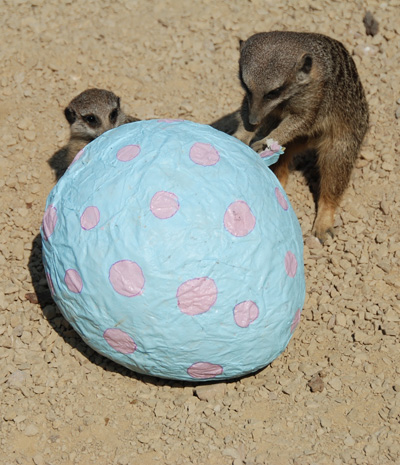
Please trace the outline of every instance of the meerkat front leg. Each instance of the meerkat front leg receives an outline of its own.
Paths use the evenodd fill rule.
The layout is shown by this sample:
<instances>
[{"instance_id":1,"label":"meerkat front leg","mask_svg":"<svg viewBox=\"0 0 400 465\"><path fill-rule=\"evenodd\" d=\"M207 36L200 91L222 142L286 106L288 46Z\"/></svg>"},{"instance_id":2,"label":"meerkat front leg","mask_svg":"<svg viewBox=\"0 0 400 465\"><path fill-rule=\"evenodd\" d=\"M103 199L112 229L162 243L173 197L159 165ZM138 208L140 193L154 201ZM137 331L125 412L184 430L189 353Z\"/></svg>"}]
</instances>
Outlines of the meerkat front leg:
<instances>
[{"instance_id":1,"label":"meerkat front leg","mask_svg":"<svg viewBox=\"0 0 400 465\"><path fill-rule=\"evenodd\" d=\"M246 130L246 129L243 124L240 124L238 128L234 134L231 134L235 137L243 142L247 145L250 145L250 143L254 136L255 132Z\"/></svg>"},{"instance_id":2,"label":"meerkat front leg","mask_svg":"<svg viewBox=\"0 0 400 465\"><path fill-rule=\"evenodd\" d=\"M242 110L238 108L238 110L223 117L216 121L211 124L212 127L233 136L237 138L248 145L250 144L250 142L254 135L254 130L248 130L245 128L245 124L242 117Z\"/></svg>"},{"instance_id":3,"label":"meerkat front leg","mask_svg":"<svg viewBox=\"0 0 400 465\"><path fill-rule=\"evenodd\" d=\"M283 119L277 128L273 130L265 137L251 144L251 148L259 153L264 150L267 144L267 139L272 139L278 142L280 145L285 146L290 142L303 135L307 134L311 124L307 115L300 115L290 114Z\"/></svg>"}]
</instances>

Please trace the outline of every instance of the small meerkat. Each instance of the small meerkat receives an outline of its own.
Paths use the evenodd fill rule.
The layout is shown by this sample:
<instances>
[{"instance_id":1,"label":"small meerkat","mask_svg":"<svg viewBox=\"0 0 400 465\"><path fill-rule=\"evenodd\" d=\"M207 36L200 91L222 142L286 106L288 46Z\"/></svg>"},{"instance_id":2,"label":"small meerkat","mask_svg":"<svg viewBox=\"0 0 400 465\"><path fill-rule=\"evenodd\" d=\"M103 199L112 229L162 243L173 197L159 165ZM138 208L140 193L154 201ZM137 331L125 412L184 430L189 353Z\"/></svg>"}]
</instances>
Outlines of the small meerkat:
<instances>
[{"instance_id":1,"label":"small meerkat","mask_svg":"<svg viewBox=\"0 0 400 465\"><path fill-rule=\"evenodd\" d=\"M70 125L70 138L67 146L66 161L69 165L77 153L90 142L108 130L130 122L139 121L138 119L127 115L123 112L120 106L120 98L110 91L102 89L93 88L84 91L73 99L65 109L64 112L66 118Z\"/></svg>"},{"instance_id":2,"label":"small meerkat","mask_svg":"<svg viewBox=\"0 0 400 465\"><path fill-rule=\"evenodd\" d=\"M312 231L322 243L329 233L333 237L334 213L346 188L362 142L368 128L369 116L367 101L353 60L343 45L338 41L320 34L273 31L255 34L241 44L239 67L239 78L246 92L241 109L212 124L216 128L232 134L259 152L265 148L267 138L272 138L287 148L276 164L271 167L284 187L288 179L290 162L294 154L309 149L316 149L320 179L316 217Z\"/></svg>"}]
</instances>

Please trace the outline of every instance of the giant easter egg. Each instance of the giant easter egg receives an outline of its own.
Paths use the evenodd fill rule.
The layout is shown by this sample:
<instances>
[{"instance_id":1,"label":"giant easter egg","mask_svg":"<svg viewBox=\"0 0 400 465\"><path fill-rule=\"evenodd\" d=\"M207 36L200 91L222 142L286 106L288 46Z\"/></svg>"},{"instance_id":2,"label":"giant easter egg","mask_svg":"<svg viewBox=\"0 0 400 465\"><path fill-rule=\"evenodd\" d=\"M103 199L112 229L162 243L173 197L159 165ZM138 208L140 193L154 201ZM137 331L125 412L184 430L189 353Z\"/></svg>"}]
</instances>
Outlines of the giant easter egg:
<instances>
[{"instance_id":1,"label":"giant easter egg","mask_svg":"<svg viewBox=\"0 0 400 465\"><path fill-rule=\"evenodd\" d=\"M302 236L298 221L280 184L268 166L274 157L262 158L245 144L208 126L177 120L154 120L127 124L107 132L85 147L49 195L42 225L43 259L47 278L54 299L64 316L86 343L99 353L137 372L172 379L202 381L233 378L253 372L267 365L285 349L298 323L305 296Z\"/></svg>"}]
</instances>

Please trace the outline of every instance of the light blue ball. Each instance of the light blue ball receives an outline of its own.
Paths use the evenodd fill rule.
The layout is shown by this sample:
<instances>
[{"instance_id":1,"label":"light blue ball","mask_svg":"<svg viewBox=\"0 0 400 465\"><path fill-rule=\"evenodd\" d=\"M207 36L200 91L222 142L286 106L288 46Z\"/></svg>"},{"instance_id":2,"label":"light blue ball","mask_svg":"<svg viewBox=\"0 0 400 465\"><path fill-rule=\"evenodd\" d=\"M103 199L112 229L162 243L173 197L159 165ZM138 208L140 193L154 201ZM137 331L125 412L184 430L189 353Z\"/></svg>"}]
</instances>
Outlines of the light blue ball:
<instances>
[{"instance_id":1,"label":"light blue ball","mask_svg":"<svg viewBox=\"0 0 400 465\"><path fill-rule=\"evenodd\" d=\"M172 379L202 381L233 378L253 372L267 365L285 349L298 323L305 296L302 233L297 219L282 187L267 165L278 157L263 158L243 143L208 126L180 120L154 120L127 124L107 132L85 147L49 195L42 226L43 260L52 295L63 315L87 344L101 354L137 372Z\"/></svg>"}]
</instances>

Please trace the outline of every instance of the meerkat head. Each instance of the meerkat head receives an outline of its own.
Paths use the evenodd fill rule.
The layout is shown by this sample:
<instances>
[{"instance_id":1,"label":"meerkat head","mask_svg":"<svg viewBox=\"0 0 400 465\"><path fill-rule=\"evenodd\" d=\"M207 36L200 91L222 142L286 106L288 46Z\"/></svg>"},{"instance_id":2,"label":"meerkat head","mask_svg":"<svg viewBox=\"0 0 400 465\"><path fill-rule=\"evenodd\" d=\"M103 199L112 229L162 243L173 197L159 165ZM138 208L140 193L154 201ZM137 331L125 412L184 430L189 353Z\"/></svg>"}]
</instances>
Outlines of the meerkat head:
<instances>
[{"instance_id":1,"label":"meerkat head","mask_svg":"<svg viewBox=\"0 0 400 465\"><path fill-rule=\"evenodd\" d=\"M113 92L101 89L88 89L83 92L73 99L64 111L65 116L70 125L71 137L89 141L93 140L106 131L118 126L124 122L125 116L120 107L120 98L116 96Z\"/></svg>"},{"instance_id":2,"label":"meerkat head","mask_svg":"<svg viewBox=\"0 0 400 465\"><path fill-rule=\"evenodd\" d=\"M304 87L312 80L311 72L313 65L313 58L311 54L306 52L290 33L280 32L269 32L256 34L240 44L241 48L239 64L239 77L241 84L245 91L249 109L249 123L256 126L272 111L279 105L301 92Z\"/></svg>"}]
</instances>

